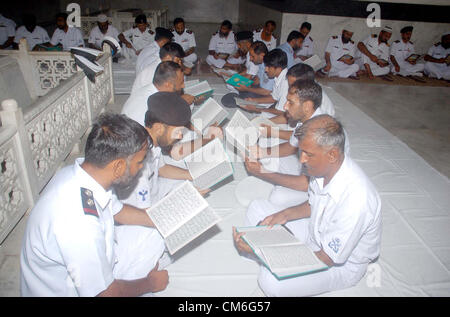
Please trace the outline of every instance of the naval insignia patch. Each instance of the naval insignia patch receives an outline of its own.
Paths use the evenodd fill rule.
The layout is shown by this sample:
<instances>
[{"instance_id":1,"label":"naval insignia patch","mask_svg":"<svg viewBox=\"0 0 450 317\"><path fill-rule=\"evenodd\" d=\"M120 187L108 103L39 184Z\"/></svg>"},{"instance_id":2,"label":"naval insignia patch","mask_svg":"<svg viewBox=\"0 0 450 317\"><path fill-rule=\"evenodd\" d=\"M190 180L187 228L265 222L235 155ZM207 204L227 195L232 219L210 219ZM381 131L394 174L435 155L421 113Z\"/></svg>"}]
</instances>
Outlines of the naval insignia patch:
<instances>
[{"instance_id":1,"label":"naval insignia patch","mask_svg":"<svg viewBox=\"0 0 450 317\"><path fill-rule=\"evenodd\" d=\"M94 216L98 218L99 216L96 207L93 194L91 190L84 188L80 188L83 208L83 210L86 215L90 215Z\"/></svg>"}]
</instances>

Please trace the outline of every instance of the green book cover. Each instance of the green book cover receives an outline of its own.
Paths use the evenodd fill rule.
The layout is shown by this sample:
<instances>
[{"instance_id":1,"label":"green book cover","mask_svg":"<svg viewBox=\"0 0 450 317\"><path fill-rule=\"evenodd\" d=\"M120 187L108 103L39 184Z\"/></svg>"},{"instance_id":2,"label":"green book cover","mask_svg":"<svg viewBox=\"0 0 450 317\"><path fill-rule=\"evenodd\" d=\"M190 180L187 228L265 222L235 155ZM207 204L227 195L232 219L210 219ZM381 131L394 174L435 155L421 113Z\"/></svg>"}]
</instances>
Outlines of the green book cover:
<instances>
[{"instance_id":1,"label":"green book cover","mask_svg":"<svg viewBox=\"0 0 450 317\"><path fill-rule=\"evenodd\" d=\"M233 86L238 86L238 84L248 87L253 83L253 81L245 77L238 74L235 74L225 82Z\"/></svg>"}]
</instances>

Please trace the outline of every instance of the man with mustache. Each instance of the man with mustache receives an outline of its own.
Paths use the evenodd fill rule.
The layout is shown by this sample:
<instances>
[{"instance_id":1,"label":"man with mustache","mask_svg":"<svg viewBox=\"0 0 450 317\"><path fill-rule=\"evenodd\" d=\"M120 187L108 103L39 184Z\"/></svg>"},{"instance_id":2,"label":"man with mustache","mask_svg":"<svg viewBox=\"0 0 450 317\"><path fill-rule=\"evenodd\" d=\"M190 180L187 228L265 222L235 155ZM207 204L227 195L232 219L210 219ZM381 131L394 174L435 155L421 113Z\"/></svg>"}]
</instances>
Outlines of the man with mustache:
<instances>
[{"instance_id":1,"label":"man with mustache","mask_svg":"<svg viewBox=\"0 0 450 317\"><path fill-rule=\"evenodd\" d=\"M363 42L359 42L357 46L359 50L357 61L360 65L360 69L365 71L370 79L374 79L377 76L381 76L382 79L389 81L393 81L393 79L388 75L390 71L389 62L389 46L388 41L392 34L392 28L388 26L384 26L378 35L374 34L370 36Z\"/></svg>"},{"instance_id":2,"label":"man with mustache","mask_svg":"<svg viewBox=\"0 0 450 317\"><path fill-rule=\"evenodd\" d=\"M75 163L58 171L44 190L30 214L24 236L21 254L21 296L138 296L146 293L163 291L168 283L168 272L160 268L158 263L164 251L164 241L145 211L120 202L115 195L114 187L125 187L138 175L152 146L152 142L146 129L133 120L121 115L105 113L99 116L87 139L84 158L77 159Z\"/></svg>"},{"instance_id":3,"label":"man with mustache","mask_svg":"<svg viewBox=\"0 0 450 317\"><path fill-rule=\"evenodd\" d=\"M402 76L409 76L413 79L420 82L425 82L421 79L417 77L423 77L424 64L418 64L416 59L407 59L413 54L415 54L414 44L410 40L412 35L413 27L411 26L406 26L400 30L401 36L401 40L394 41L391 47L390 54L390 59L392 63L392 74L398 74Z\"/></svg>"},{"instance_id":4,"label":"man with mustache","mask_svg":"<svg viewBox=\"0 0 450 317\"><path fill-rule=\"evenodd\" d=\"M262 41L266 46L268 51L269 51L276 48L277 39L276 38L273 34L276 28L276 24L274 20L269 20L267 21L266 21L264 26L262 29L254 30L253 33L253 40L256 41Z\"/></svg>"},{"instance_id":5,"label":"man with mustache","mask_svg":"<svg viewBox=\"0 0 450 317\"><path fill-rule=\"evenodd\" d=\"M425 74L431 77L439 79L444 79L448 81L450 80L450 32L444 33L441 38L441 42L437 43L430 48L427 54L424 58L426 62L425 65Z\"/></svg>"},{"instance_id":6,"label":"man with mustache","mask_svg":"<svg viewBox=\"0 0 450 317\"><path fill-rule=\"evenodd\" d=\"M131 59L135 59L141 52L144 48L152 44L155 40L155 32L151 30L149 25L145 14L141 14L136 16L134 26L129 29L124 31L118 35L119 40L121 41L123 45L122 49L124 57Z\"/></svg>"},{"instance_id":7,"label":"man with mustache","mask_svg":"<svg viewBox=\"0 0 450 317\"><path fill-rule=\"evenodd\" d=\"M211 37L208 48L209 54L205 61L209 64L207 65L213 66L217 68L222 68L224 67L229 56L235 54L238 48L235 39L235 35L232 29L232 23L227 20L222 22L219 30Z\"/></svg>"},{"instance_id":8,"label":"man with mustache","mask_svg":"<svg viewBox=\"0 0 450 317\"><path fill-rule=\"evenodd\" d=\"M61 46L64 51L70 50L70 47L84 47L84 42L83 37L81 32L78 28L71 26L67 24L67 20L68 14L63 12L56 15L56 22L57 28L54 32L49 45L45 45L50 47Z\"/></svg>"},{"instance_id":9,"label":"man with mustache","mask_svg":"<svg viewBox=\"0 0 450 317\"><path fill-rule=\"evenodd\" d=\"M102 50L102 43L105 36L109 36L113 38L117 41L119 41L118 37L120 32L113 26L109 24L108 17L104 14L99 14L97 17L97 26L92 29L89 35L88 43L89 47L95 49Z\"/></svg>"},{"instance_id":10,"label":"man with mustache","mask_svg":"<svg viewBox=\"0 0 450 317\"><path fill-rule=\"evenodd\" d=\"M299 32L303 34L304 38L304 40L301 48L296 51L295 54L296 57L295 60L296 63L303 61L309 58L314 55L314 44L313 40L310 36L309 34L311 30L312 26L309 22L303 22L299 29Z\"/></svg>"},{"instance_id":11,"label":"man with mustache","mask_svg":"<svg viewBox=\"0 0 450 317\"><path fill-rule=\"evenodd\" d=\"M285 43L277 47L282 50L286 53L287 59L287 67L288 69L294 65L296 63L294 59L295 57L295 52L301 48L303 44L305 38L303 34L295 30L290 32Z\"/></svg>"},{"instance_id":12,"label":"man with mustache","mask_svg":"<svg viewBox=\"0 0 450 317\"><path fill-rule=\"evenodd\" d=\"M355 62L355 56L356 50L354 42L351 39L354 33L349 29L352 27L347 26L342 32L341 36L332 36L329 40L325 50L325 56L326 66L320 71L323 73L328 74L329 77L336 77L344 78L359 79L358 73L360 67Z\"/></svg>"},{"instance_id":13,"label":"man with mustache","mask_svg":"<svg viewBox=\"0 0 450 317\"><path fill-rule=\"evenodd\" d=\"M302 204L284 209L262 219L259 225L271 227L277 224L286 226L300 242L306 244L324 264L328 266L327 270L286 279L279 280L267 269L262 264L257 283L267 296L312 296L356 285L363 277L367 270L368 264L375 260L380 253L382 223L380 197L372 183L360 168L344 151L346 139L343 127L338 121L327 115L319 115L307 121L295 131L300 151L300 161L304 167L305 174L309 177L308 190L308 199ZM234 228L233 236L236 249L245 254L253 254L252 249L242 240L243 233L237 233Z\"/></svg>"},{"instance_id":14,"label":"man with mustache","mask_svg":"<svg viewBox=\"0 0 450 317\"><path fill-rule=\"evenodd\" d=\"M181 18L175 18L173 23L174 29L172 32L174 36L173 41L180 45L184 52L184 56L183 61L186 67L191 68L197 63L198 58L195 52L196 43L195 36L192 30L186 29L184 20Z\"/></svg>"}]
</instances>

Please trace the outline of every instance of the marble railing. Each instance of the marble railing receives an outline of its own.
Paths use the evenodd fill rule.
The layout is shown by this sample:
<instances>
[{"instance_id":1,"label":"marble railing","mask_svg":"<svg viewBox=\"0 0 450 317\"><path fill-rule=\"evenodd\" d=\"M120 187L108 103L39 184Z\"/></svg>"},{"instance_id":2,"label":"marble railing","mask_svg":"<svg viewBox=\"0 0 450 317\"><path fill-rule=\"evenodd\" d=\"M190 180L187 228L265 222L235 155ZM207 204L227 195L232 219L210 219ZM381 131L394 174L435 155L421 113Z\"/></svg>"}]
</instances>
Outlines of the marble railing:
<instances>
[{"instance_id":1,"label":"marble railing","mask_svg":"<svg viewBox=\"0 0 450 317\"><path fill-rule=\"evenodd\" d=\"M39 89L42 79L34 86L35 92L46 94L38 98L29 106L22 109L13 98L2 101L0 136L0 178L1 182L0 205L0 244L27 210L32 207L42 190L57 170L63 165L66 158L73 150L78 148L81 139L95 119L108 103L114 102L112 74L111 55L106 49L98 61L106 70L96 77L95 83L90 82L82 71L75 71L66 78L60 78L58 85L45 91ZM39 65L38 60L49 61L55 65L59 63L63 64L65 70L72 69L70 53L62 52L58 53L36 52L29 52L26 61L18 59L25 78L30 74L37 74ZM24 71L23 65L29 67Z\"/></svg>"}]
</instances>

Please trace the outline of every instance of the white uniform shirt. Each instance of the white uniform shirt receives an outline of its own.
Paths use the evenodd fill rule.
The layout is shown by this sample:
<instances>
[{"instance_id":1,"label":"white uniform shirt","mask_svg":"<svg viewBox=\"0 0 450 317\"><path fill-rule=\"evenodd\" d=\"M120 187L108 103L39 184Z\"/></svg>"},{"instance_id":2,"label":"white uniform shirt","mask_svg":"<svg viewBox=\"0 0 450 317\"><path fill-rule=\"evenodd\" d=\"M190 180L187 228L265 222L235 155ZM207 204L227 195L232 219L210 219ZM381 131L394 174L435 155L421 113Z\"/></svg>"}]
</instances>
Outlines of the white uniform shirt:
<instances>
[{"instance_id":1,"label":"white uniform shirt","mask_svg":"<svg viewBox=\"0 0 450 317\"><path fill-rule=\"evenodd\" d=\"M236 52L238 48L237 45L235 41L235 36L233 31L230 31L227 37L225 38L219 36L219 32L216 32L211 38L209 43L208 50L214 51L217 53L224 53L232 55L232 54Z\"/></svg>"},{"instance_id":2,"label":"white uniform shirt","mask_svg":"<svg viewBox=\"0 0 450 317\"><path fill-rule=\"evenodd\" d=\"M53 45L62 44L64 52L70 50L70 47L77 47L81 46L84 47L84 42L83 37L81 31L77 28L69 25L67 32L65 32L58 28L54 31L53 35L50 42Z\"/></svg>"},{"instance_id":3,"label":"white uniform shirt","mask_svg":"<svg viewBox=\"0 0 450 317\"><path fill-rule=\"evenodd\" d=\"M173 42L177 43L182 47L185 52L191 48L196 46L195 36L193 32L191 30L185 29L183 33L181 35L179 34L175 31L171 32L174 34L173 41Z\"/></svg>"},{"instance_id":4,"label":"white uniform shirt","mask_svg":"<svg viewBox=\"0 0 450 317\"><path fill-rule=\"evenodd\" d=\"M262 28L261 30L254 30L253 33L253 41L262 41L266 46L268 50L269 51L270 51L275 48L276 48L277 39L272 35L270 41L266 41L261 38L261 33L263 32Z\"/></svg>"},{"instance_id":5,"label":"white uniform shirt","mask_svg":"<svg viewBox=\"0 0 450 317\"><path fill-rule=\"evenodd\" d=\"M6 18L2 15L0 13L0 45L2 45L7 41L9 37L14 37L15 35L15 31L16 25L14 21ZM7 48L11 50L11 47Z\"/></svg>"},{"instance_id":6,"label":"white uniform shirt","mask_svg":"<svg viewBox=\"0 0 450 317\"><path fill-rule=\"evenodd\" d=\"M300 49L296 51L296 55L299 56L310 56L314 55L314 44L312 38L308 35L304 40L301 48Z\"/></svg>"},{"instance_id":7,"label":"white uniform shirt","mask_svg":"<svg viewBox=\"0 0 450 317\"><path fill-rule=\"evenodd\" d=\"M102 42L105 36L109 36L119 41L118 37L119 33L119 31L113 26L108 24L108 28L106 34L102 33L98 26L95 26L91 31L89 36L88 43L90 43L99 48L102 48Z\"/></svg>"},{"instance_id":8,"label":"white uniform shirt","mask_svg":"<svg viewBox=\"0 0 450 317\"><path fill-rule=\"evenodd\" d=\"M132 87L131 94L132 94L140 88L153 83L153 80L156 69L161 62L161 60L158 55L158 58L148 65L141 71L138 73L136 77Z\"/></svg>"},{"instance_id":9,"label":"white uniform shirt","mask_svg":"<svg viewBox=\"0 0 450 317\"><path fill-rule=\"evenodd\" d=\"M259 70L259 66L254 64L250 59L250 53L248 52L246 56L246 60L245 64L246 68L246 73L250 75L255 76L257 75Z\"/></svg>"},{"instance_id":10,"label":"white uniform shirt","mask_svg":"<svg viewBox=\"0 0 450 317\"><path fill-rule=\"evenodd\" d=\"M50 40L49 36L46 30L39 26L35 26L33 32L29 32L25 26L20 26L16 31L16 36L15 34L14 42L18 44L22 38L25 38L27 42L28 48L28 50L32 50L35 46L35 45L49 42Z\"/></svg>"},{"instance_id":11,"label":"white uniform shirt","mask_svg":"<svg viewBox=\"0 0 450 317\"><path fill-rule=\"evenodd\" d=\"M378 37L377 35L374 35L370 36L363 42L364 44L371 54L375 55L378 59L382 59L388 62L389 62L389 52L390 48L389 47L386 43L379 43L378 41ZM360 53L364 58L364 59L368 60L368 57L364 54Z\"/></svg>"},{"instance_id":12,"label":"white uniform shirt","mask_svg":"<svg viewBox=\"0 0 450 317\"><path fill-rule=\"evenodd\" d=\"M135 90L129 97L125 103L122 109L121 114L125 114L130 118L141 124L141 125L145 127L145 115L148 108L147 101L149 96L153 95L154 93L158 92L157 88L153 84L149 84Z\"/></svg>"},{"instance_id":13,"label":"white uniform shirt","mask_svg":"<svg viewBox=\"0 0 450 317\"><path fill-rule=\"evenodd\" d=\"M155 32L151 30L147 27L145 31L141 32L137 27L126 30L126 31L122 32L127 41L131 42L136 51L138 51L153 43L154 42Z\"/></svg>"},{"instance_id":14,"label":"white uniform shirt","mask_svg":"<svg viewBox=\"0 0 450 317\"><path fill-rule=\"evenodd\" d=\"M136 75L137 75L145 68L156 60L160 59L159 58L160 47L156 41L155 41L143 49L140 53L137 58L136 65Z\"/></svg>"},{"instance_id":15,"label":"white uniform shirt","mask_svg":"<svg viewBox=\"0 0 450 317\"><path fill-rule=\"evenodd\" d=\"M355 57L356 52L356 48L354 42L352 41L347 42L349 43L344 44L342 41L342 36L340 35L338 36L332 36L329 40L326 47L325 52L331 53L330 54L330 60L333 65L336 61L338 61L342 56L346 55L349 55Z\"/></svg>"},{"instance_id":16,"label":"white uniform shirt","mask_svg":"<svg viewBox=\"0 0 450 317\"><path fill-rule=\"evenodd\" d=\"M42 194L30 214L24 236L21 255L21 291L23 296L95 296L106 289L114 281L113 270L116 261L115 252L114 221L113 216L122 210L123 206L111 190L107 191L80 167L84 159L79 157L74 165L68 166L57 172Z\"/></svg>"},{"instance_id":17,"label":"white uniform shirt","mask_svg":"<svg viewBox=\"0 0 450 317\"><path fill-rule=\"evenodd\" d=\"M446 56L450 54L450 48L446 49L442 46L440 42L434 45L429 49L427 54L432 57L437 59L446 58ZM446 64L439 64L441 65L445 65L446 67Z\"/></svg>"},{"instance_id":18,"label":"white uniform shirt","mask_svg":"<svg viewBox=\"0 0 450 317\"><path fill-rule=\"evenodd\" d=\"M279 76L274 78L274 82L273 89L271 95L273 99L277 100L277 103L275 107L277 110L284 111L284 106L286 102L287 95L289 88L288 79L287 81L286 74L288 70L287 68L286 68L282 70L282 71L279 75Z\"/></svg>"},{"instance_id":19,"label":"white uniform shirt","mask_svg":"<svg viewBox=\"0 0 450 317\"><path fill-rule=\"evenodd\" d=\"M380 252L381 230L381 204L379 195L373 185L361 169L347 154L341 166L330 182L324 187L322 178L311 177L308 190L311 213L307 244L315 253L321 249L337 264L343 264L348 262L355 264L367 264L376 258Z\"/></svg>"}]
</instances>

